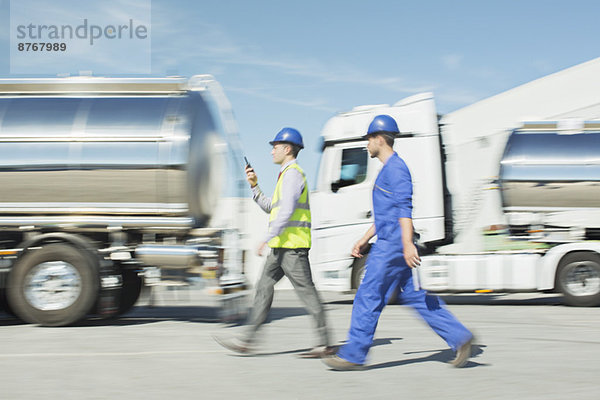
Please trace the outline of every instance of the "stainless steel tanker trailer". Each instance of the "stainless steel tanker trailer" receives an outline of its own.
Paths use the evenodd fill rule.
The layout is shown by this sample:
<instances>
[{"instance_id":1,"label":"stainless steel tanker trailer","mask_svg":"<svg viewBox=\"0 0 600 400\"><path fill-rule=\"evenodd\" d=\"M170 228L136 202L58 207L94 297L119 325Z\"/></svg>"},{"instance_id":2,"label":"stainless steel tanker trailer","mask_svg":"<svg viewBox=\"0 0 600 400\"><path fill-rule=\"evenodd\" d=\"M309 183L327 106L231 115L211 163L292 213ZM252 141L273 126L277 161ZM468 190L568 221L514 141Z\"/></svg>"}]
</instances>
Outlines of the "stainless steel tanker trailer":
<instances>
[{"instance_id":1,"label":"stainless steel tanker trailer","mask_svg":"<svg viewBox=\"0 0 600 400\"><path fill-rule=\"evenodd\" d=\"M232 157L239 145L227 101L218 84L209 75L190 78L107 78L81 77L46 79L0 79L0 287L4 307L26 322L50 326L70 325L90 315L111 316L122 314L134 305L144 284L157 284L159 276L175 279L184 284L191 277L214 296L216 305L226 305L243 295L245 285L238 227L232 224L237 218L225 218L226 224L214 223L214 214L221 201L224 186L233 179L227 171Z\"/></svg>"},{"instance_id":2,"label":"stainless steel tanker trailer","mask_svg":"<svg viewBox=\"0 0 600 400\"><path fill-rule=\"evenodd\" d=\"M456 292L551 291L563 294L565 303L574 306L600 306L600 121L553 121L529 122L511 132L506 141L497 141L498 149L504 146L499 164L492 164L498 171L498 177L482 183L480 187L489 197L475 198L480 205L476 212L483 210L491 215L501 210L501 223L481 229L483 247L478 248L464 239L454 241L464 245L461 252L443 253L439 248L434 255L424 257L419 271L422 287L432 291L452 291ZM488 151L489 163L496 163Z\"/></svg>"}]
</instances>

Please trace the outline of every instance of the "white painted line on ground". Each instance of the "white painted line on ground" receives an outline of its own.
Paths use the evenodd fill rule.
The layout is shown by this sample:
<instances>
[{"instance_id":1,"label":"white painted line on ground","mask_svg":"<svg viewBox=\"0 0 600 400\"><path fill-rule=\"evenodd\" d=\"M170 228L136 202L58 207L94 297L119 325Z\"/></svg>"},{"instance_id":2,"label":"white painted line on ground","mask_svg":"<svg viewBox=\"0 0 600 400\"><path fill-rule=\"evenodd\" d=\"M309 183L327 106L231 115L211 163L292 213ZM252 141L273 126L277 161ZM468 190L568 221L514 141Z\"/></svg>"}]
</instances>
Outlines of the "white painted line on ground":
<instances>
[{"instance_id":1,"label":"white painted line on ground","mask_svg":"<svg viewBox=\"0 0 600 400\"><path fill-rule=\"evenodd\" d=\"M196 350L192 351L188 350L183 350L179 351L154 351L132 352L115 352L75 353L26 353L4 354L0 354L0 359L6 358L49 357L85 357L108 356L135 356L158 355L181 354L188 354L192 353L199 354L208 354L225 353L222 351L206 351Z\"/></svg>"}]
</instances>

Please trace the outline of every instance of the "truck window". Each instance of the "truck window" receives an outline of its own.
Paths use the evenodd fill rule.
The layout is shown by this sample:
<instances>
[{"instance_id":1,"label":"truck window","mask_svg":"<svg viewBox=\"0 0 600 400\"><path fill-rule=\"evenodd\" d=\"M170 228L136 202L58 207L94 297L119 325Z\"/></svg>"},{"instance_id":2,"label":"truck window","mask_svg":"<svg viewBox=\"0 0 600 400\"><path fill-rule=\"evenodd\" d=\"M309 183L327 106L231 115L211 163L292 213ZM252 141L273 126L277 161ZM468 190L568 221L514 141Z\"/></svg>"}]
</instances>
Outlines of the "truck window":
<instances>
[{"instance_id":1,"label":"truck window","mask_svg":"<svg viewBox=\"0 0 600 400\"><path fill-rule=\"evenodd\" d=\"M356 184L362 183L366 178L368 158L367 150L364 148L349 148L342 150L342 159L339 179L332 184L332 190L336 192L339 188Z\"/></svg>"}]
</instances>

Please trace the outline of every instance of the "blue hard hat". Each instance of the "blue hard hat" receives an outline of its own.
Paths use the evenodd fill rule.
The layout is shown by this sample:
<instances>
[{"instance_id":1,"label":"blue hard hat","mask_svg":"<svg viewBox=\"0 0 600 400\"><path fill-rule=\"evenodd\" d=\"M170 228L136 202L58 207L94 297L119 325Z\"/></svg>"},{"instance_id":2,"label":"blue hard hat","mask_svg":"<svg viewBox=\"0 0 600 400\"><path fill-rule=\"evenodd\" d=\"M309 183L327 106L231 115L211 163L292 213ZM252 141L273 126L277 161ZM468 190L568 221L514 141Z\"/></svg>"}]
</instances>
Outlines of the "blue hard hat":
<instances>
[{"instance_id":1,"label":"blue hard hat","mask_svg":"<svg viewBox=\"0 0 600 400\"><path fill-rule=\"evenodd\" d=\"M383 114L381 115L377 115L369 125L367 133L365 137L376 134L386 134L393 137L400 133L396 121L392 117L388 115Z\"/></svg>"},{"instance_id":2,"label":"blue hard hat","mask_svg":"<svg viewBox=\"0 0 600 400\"><path fill-rule=\"evenodd\" d=\"M295 145L302 149L304 148L303 141L302 137L299 131L293 128L285 127L279 131L271 142L268 142L272 145L279 142L288 143Z\"/></svg>"}]
</instances>

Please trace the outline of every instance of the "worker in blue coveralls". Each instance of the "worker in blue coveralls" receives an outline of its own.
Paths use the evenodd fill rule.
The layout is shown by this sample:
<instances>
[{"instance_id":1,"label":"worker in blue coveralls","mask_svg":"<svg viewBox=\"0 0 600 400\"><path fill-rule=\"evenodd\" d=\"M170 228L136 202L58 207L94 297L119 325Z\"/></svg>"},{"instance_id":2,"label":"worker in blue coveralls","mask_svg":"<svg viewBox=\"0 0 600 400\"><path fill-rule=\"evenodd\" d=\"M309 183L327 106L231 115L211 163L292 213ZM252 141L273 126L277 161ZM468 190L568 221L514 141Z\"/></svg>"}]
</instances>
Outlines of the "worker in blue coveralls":
<instances>
[{"instance_id":1,"label":"worker in blue coveralls","mask_svg":"<svg viewBox=\"0 0 600 400\"><path fill-rule=\"evenodd\" d=\"M406 164L393 149L394 137L400 134L395 120L388 115L378 115L372 121L365 136L368 140L367 148L372 158L377 158L384 164L376 179L372 194L374 223L365 234L353 247L352 256L361 258L372 236L378 236L369 253L364 278L357 291L354 301L350 327L346 343L333 355L321 360L333 370L354 370L363 368L370 348L381 312L391 295L398 289L398 302L412 306L438 335L442 337L456 353L456 357L449 362L456 367L464 366L471 354L471 345L473 336L447 309L443 301L436 296L431 296L423 290L415 290L412 277L412 268L416 268L420 263L420 258L416 247L413 242L412 203L412 185L410 172Z\"/></svg>"}]
</instances>

